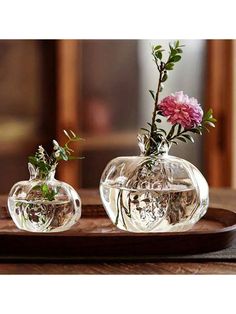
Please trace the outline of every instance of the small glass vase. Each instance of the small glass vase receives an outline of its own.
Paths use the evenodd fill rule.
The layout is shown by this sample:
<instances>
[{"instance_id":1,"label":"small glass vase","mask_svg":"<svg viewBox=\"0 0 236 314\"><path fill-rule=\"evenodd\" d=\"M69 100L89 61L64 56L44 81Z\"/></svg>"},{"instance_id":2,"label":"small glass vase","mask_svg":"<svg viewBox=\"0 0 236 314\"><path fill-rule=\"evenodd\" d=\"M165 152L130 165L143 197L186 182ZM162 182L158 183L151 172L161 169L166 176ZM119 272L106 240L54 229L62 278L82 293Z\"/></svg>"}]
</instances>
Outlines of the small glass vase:
<instances>
[{"instance_id":1,"label":"small glass vase","mask_svg":"<svg viewBox=\"0 0 236 314\"><path fill-rule=\"evenodd\" d=\"M55 169L50 172L46 177L42 177L37 169L33 165L29 163L28 166L30 174L30 179L27 181L21 181L17 183L12 187L8 197L8 207L11 217L18 228L24 230L32 232L60 232L70 229L79 219L81 215L81 201L77 192L67 183L59 181L54 178L55 173Z\"/></svg>"},{"instance_id":2,"label":"small glass vase","mask_svg":"<svg viewBox=\"0 0 236 314\"><path fill-rule=\"evenodd\" d=\"M185 160L168 154L169 148L167 144L161 144L156 154L149 156L144 156L144 151L142 150L141 156L127 157L119 157L110 161L103 172L100 183L100 193L103 204L108 215L113 223L120 229L133 232L179 232L191 229L196 222L206 213L209 202L209 190L207 182L199 170L189 162ZM142 147L142 142L138 145Z\"/></svg>"}]
</instances>

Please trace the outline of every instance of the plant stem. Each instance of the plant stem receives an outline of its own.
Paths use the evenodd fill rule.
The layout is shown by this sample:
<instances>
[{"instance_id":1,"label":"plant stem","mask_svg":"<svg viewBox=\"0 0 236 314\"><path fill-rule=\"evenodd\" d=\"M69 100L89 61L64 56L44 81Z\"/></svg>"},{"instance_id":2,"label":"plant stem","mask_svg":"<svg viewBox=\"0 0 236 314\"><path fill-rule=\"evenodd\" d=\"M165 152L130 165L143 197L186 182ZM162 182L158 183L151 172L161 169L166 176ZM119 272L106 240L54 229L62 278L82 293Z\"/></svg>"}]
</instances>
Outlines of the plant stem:
<instances>
[{"instance_id":1,"label":"plant stem","mask_svg":"<svg viewBox=\"0 0 236 314\"><path fill-rule=\"evenodd\" d=\"M153 135L155 123L156 116L157 112L157 108L159 97L161 83L163 71L162 69L162 65L161 64L159 68L158 66L159 73L159 77L157 90L155 99L154 108L152 116L151 130L150 132L149 143L149 147L147 151L146 155L150 155L151 143L151 139Z\"/></svg>"}]
</instances>

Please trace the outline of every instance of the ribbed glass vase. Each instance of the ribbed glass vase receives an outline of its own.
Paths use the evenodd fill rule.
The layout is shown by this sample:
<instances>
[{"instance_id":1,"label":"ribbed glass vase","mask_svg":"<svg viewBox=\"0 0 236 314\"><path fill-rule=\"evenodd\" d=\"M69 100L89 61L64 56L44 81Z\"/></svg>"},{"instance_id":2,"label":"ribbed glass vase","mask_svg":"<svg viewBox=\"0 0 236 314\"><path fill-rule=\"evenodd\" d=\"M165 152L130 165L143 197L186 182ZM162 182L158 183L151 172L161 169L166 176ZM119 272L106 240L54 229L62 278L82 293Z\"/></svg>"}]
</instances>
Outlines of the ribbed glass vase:
<instances>
[{"instance_id":1,"label":"ribbed glass vase","mask_svg":"<svg viewBox=\"0 0 236 314\"><path fill-rule=\"evenodd\" d=\"M35 169L33 165L29 163L30 179L27 181L22 181L15 184L10 191L8 199L8 206L11 217L18 228L24 230L34 232L58 232L70 229L79 219L81 215L81 201L77 192L67 183L59 181L54 178L55 173L55 169L49 173L46 177L42 177L37 169Z\"/></svg>"},{"instance_id":2,"label":"ribbed glass vase","mask_svg":"<svg viewBox=\"0 0 236 314\"><path fill-rule=\"evenodd\" d=\"M100 183L100 193L103 204L108 215L113 223L120 229L133 232L178 232L188 230L206 213L209 201L209 190L207 182L199 170L189 162L183 159L169 155L169 147L165 144L161 144L156 155L144 156L141 152L141 156L125 157L118 157L109 162L102 175Z\"/></svg>"}]
</instances>

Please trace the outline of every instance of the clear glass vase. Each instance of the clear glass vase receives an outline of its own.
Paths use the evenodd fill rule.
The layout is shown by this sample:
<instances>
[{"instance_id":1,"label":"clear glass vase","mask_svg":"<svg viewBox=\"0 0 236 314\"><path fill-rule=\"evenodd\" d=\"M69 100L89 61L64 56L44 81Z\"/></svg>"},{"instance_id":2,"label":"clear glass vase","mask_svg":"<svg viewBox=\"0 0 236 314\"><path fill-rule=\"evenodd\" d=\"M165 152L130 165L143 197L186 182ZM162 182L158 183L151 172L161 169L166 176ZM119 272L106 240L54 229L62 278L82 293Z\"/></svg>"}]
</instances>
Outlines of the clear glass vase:
<instances>
[{"instance_id":1,"label":"clear glass vase","mask_svg":"<svg viewBox=\"0 0 236 314\"><path fill-rule=\"evenodd\" d=\"M113 223L120 229L133 232L177 232L189 230L206 212L209 202L209 190L207 182L199 170L189 162L183 159L168 155L169 147L165 144L161 144L156 155L144 156L143 151L141 156L127 157L118 157L109 162L102 175L100 183L100 193L103 204L108 215Z\"/></svg>"},{"instance_id":2,"label":"clear glass vase","mask_svg":"<svg viewBox=\"0 0 236 314\"><path fill-rule=\"evenodd\" d=\"M55 169L49 173L47 177L42 178L38 170L30 163L28 164L30 175L30 179L27 181L20 181L13 186L8 197L8 207L11 217L18 228L24 230L34 232L60 232L70 229L79 219L81 215L81 201L77 192L67 183L59 181L54 178L55 173Z\"/></svg>"}]
</instances>

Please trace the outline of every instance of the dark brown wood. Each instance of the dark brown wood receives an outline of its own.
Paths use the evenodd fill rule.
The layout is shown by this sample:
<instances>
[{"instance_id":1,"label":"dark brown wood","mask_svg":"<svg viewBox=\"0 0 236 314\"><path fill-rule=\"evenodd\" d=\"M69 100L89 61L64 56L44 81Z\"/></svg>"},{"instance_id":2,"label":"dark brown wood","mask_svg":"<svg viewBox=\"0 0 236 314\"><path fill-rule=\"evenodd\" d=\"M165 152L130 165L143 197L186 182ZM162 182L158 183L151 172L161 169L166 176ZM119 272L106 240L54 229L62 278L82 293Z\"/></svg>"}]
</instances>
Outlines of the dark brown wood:
<instances>
[{"instance_id":1,"label":"dark brown wood","mask_svg":"<svg viewBox=\"0 0 236 314\"><path fill-rule=\"evenodd\" d=\"M106 215L97 191L91 190L81 190L83 218L71 230L61 233L48 233L44 234L24 232L16 228L11 219L2 219L0 221L0 256L3 258L21 258L58 259L88 259L92 260L99 259L126 259L134 258L139 259L151 257L154 258L162 254L189 254L206 252L219 250L230 246L235 238L236 228L236 213L222 209L208 209L206 216L196 224L193 229L187 232L177 233L132 233L121 231L114 226ZM6 197L2 197L0 201L1 207L5 209L5 218L7 213L6 208Z\"/></svg>"},{"instance_id":2,"label":"dark brown wood","mask_svg":"<svg viewBox=\"0 0 236 314\"><path fill-rule=\"evenodd\" d=\"M172 262L168 263L164 262L152 263L141 263L128 262L124 263L94 263L90 264L86 263L66 263L46 263L42 264L28 263L29 264L21 263L0 263L0 274L128 274L126 275L135 274L206 274L236 274L236 263L222 262L201 262L196 263L182 262L174 263Z\"/></svg>"},{"instance_id":3,"label":"dark brown wood","mask_svg":"<svg viewBox=\"0 0 236 314\"><path fill-rule=\"evenodd\" d=\"M74 40L59 40L57 43L57 111L57 118L56 133L59 143L66 141L63 133L63 129L72 130L76 133L79 133L79 125L80 89L80 82L79 71L81 67L80 60L80 41ZM66 163L61 163L58 167L58 176L60 180L67 182L73 186L80 184L79 167L79 161L72 161L69 165Z\"/></svg>"},{"instance_id":4,"label":"dark brown wood","mask_svg":"<svg viewBox=\"0 0 236 314\"><path fill-rule=\"evenodd\" d=\"M236 213L227 210L219 209L208 209L207 214L196 224L192 230L186 232L172 233L133 233L121 231L114 226L108 218L100 218L93 216L90 218L82 218L70 231L59 233L31 233L22 231L16 228L11 219L2 219L0 222L0 259L33 260L69 260L128 260L126 259L141 260L158 259L160 255L172 254L193 254L214 251L226 248L233 244L236 234Z\"/></svg>"},{"instance_id":5,"label":"dark brown wood","mask_svg":"<svg viewBox=\"0 0 236 314\"><path fill-rule=\"evenodd\" d=\"M65 256L56 263L51 258L46 262L40 258L36 264L36 260L27 258L20 261L16 264L12 258L0 261L0 273L3 274L99 274L232 274L236 273L236 240L232 247L224 250L209 253L190 255L173 255L167 254L148 257L148 260L141 256L135 262L133 257L129 258L126 256L123 262L119 261L103 261L97 262L91 258L78 261L68 257L66 261L64 260ZM102 228L110 228L109 232L114 232L115 228L107 219L104 219L104 212L102 209L98 191L92 190L79 190L84 206L84 213L85 220L80 220L90 222L87 225L88 231L94 236L91 230L97 229L96 222L99 224L100 232ZM228 220L224 218L222 223L223 212L220 208L225 208L236 212L236 191L234 190L213 188L210 192L210 202L212 206L219 208L217 212L218 216L214 214L215 221L212 226L208 222L208 227L211 227L211 234L213 229L228 225L232 223L234 218L230 215ZM9 219L2 219L6 224L6 230L12 237L13 231L18 235L21 234L30 238L37 238L37 234L25 233L16 229ZM26 251L24 241L20 240L14 244L19 252ZM6 196L0 198L0 216L3 211L2 207L6 202ZM28 248L36 253L36 243L31 243L30 247L28 242ZM65 246L61 245L57 247L57 254L60 255ZM72 230L62 234L69 239L74 231ZM49 237L56 238L60 243L60 234L54 234ZM67 251L76 243L68 241ZM106 242L101 239L102 247L108 250ZM98 220L87 218L94 214ZM94 211L87 211L91 206L89 205L93 205ZM9 224L13 227L12 232L9 232ZM211 219L211 212L208 212L209 218ZM1 243L0 248L6 249ZM193 244L190 239L188 245ZM129 245L132 249L133 242ZM198 228L206 227L198 225ZM156 246L152 242L150 246ZM48 238L44 233L43 237ZM78 249L78 242L75 247ZM49 251L46 245L46 251ZM3 224L1 229L4 230ZM49 246L54 242L52 241ZM16 236L15 238L21 238Z\"/></svg>"},{"instance_id":6,"label":"dark brown wood","mask_svg":"<svg viewBox=\"0 0 236 314\"><path fill-rule=\"evenodd\" d=\"M28 156L32 155L40 144L47 148L49 139L55 138L54 133L56 116L55 115L55 81L54 50L53 41L49 40L0 40L0 46L0 135L0 156L1 170L1 182L0 193L7 193L15 182L29 177L29 173L27 167Z\"/></svg>"},{"instance_id":7,"label":"dark brown wood","mask_svg":"<svg viewBox=\"0 0 236 314\"><path fill-rule=\"evenodd\" d=\"M217 121L217 127L206 135L205 133L204 144L204 164L206 177L210 186L215 187L232 187L232 168L232 148L233 120L232 121L233 106L233 40L210 40L207 42L206 85L206 100L205 105L207 109L212 108Z\"/></svg>"}]
</instances>

